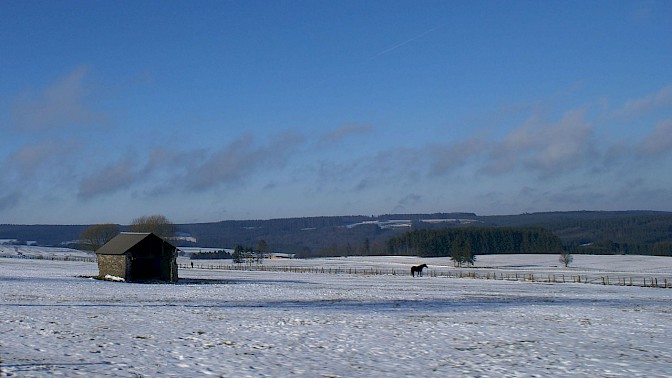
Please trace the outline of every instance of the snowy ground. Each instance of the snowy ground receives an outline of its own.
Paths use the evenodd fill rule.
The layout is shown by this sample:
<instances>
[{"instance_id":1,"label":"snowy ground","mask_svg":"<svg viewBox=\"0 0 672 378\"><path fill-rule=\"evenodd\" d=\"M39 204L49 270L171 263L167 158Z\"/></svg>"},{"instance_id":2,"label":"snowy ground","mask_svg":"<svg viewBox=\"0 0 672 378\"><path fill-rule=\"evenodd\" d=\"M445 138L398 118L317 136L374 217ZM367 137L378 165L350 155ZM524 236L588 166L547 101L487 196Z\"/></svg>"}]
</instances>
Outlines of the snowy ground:
<instances>
[{"instance_id":1,"label":"snowy ground","mask_svg":"<svg viewBox=\"0 0 672 378\"><path fill-rule=\"evenodd\" d=\"M342 271L350 272L356 270L360 273L410 275L410 266L425 263L430 267L424 272L426 276L435 276L452 277L473 274L480 278L492 277L496 275L498 279L570 282L583 282L649 286L655 281L658 286L672 288L672 258L666 257L619 255L598 256L584 255L576 255L569 268L559 263L559 255L528 254L514 255L478 255L475 266L456 268L450 258L425 258L402 256L379 256L308 259L266 259L261 266L253 265L249 267L244 264L235 265L231 260L195 260L191 261L187 258L178 258L178 265L189 268L192 261L196 268L243 267L254 269L277 270L276 268L323 269L327 272Z\"/></svg>"},{"instance_id":2,"label":"snowy ground","mask_svg":"<svg viewBox=\"0 0 672 378\"><path fill-rule=\"evenodd\" d=\"M37 246L15 245L8 245L0 243L0 257L27 257L34 258L38 257L48 259L55 257L63 259L67 257L89 258L94 257L94 253L63 247L47 247Z\"/></svg>"},{"instance_id":3,"label":"snowy ground","mask_svg":"<svg viewBox=\"0 0 672 378\"><path fill-rule=\"evenodd\" d=\"M544 271L567 272L588 272L592 271L601 272L644 273L657 273L667 275L672 275L672 258L664 257L628 255L573 255L573 261L568 269L561 265L557 254L534 254L514 255L480 255L476 256L475 268L492 268L522 271L528 270L534 272ZM395 268L403 270L407 270L410 265L428 264L430 269L440 269L453 268L455 264L448 258L426 258L403 256L368 256L364 257L349 257L308 259L304 260L292 259L264 260L264 265L317 266L322 267L347 265L377 268Z\"/></svg>"},{"instance_id":4,"label":"snowy ground","mask_svg":"<svg viewBox=\"0 0 672 378\"><path fill-rule=\"evenodd\" d=\"M325 377L478 376L482 377L519 376L646 377L669 376L672 366L671 289L575 284L558 284L404 276L221 271L181 269L182 284L151 285L108 282L77 277L98 274L95 263L1 258L0 263L0 376L103 376L126 377L153 376L199 377L203 376L246 377ZM370 264L398 264L411 262L376 258ZM651 269L630 263L632 269L640 271ZM606 271L619 270L603 264Z\"/></svg>"}]
</instances>

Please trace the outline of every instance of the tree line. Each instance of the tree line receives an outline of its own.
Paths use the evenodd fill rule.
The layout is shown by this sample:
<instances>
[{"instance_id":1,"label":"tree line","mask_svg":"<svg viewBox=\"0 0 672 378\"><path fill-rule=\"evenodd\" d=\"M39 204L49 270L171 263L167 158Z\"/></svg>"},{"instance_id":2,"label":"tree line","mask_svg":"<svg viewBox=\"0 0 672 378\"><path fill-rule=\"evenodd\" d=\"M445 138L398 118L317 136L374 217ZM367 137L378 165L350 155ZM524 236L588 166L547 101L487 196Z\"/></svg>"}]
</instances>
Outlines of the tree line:
<instances>
[{"instance_id":1,"label":"tree line","mask_svg":"<svg viewBox=\"0 0 672 378\"><path fill-rule=\"evenodd\" d=\"M414 255L422 257L450 257L458 265L473 264L476 255L493 254L523 254L532 253L553 254L562 252L562 247L560 239L550 231L539 227L511 228L506 227L498 228L485 228L468 227L464 228L424 229L419 229L408 232L400 236L389 239L388 243L388 252L393 255Z\"/></svg>"},{"instance_id":2,"label":"tree line","mask_svg":"<svg viewBox=\"0 0 672 378\"><path fill-rule=\"evenodd\" d=\"M195 252L190 254L189 257L192 260L198 260L196 259L202 260L225 259L233 259L233 255L225 250L216 250L218 251Z\"/></svg>"},{"instance_id":3,"label":"tree line","mask_svg":"<svg viewBox=\"0 0 672 378\"><path fill-rule=\"evenodd\" d=\"M638 213L628 216L606 212L601 218L585 219L570 219L552 224L543 225L561 238L565 247L577 254L618 254L672 256L672 249L669 245L672 241L672 217L669 213L649 212Z\"/></svg>"},{"instance_id":4,"label":"tree line","mask_svg":"<svg viewBox=\"0 0 672 378\"><path fill-rule=\"evenodd\" d=\"M615 242L611 240L598 241L599 242L565 246L565 248L575 254L602 255L640 255L663 256L672 256L672 241L666 240L653 243L633 243Z\"/></svg>"}]
</instances>

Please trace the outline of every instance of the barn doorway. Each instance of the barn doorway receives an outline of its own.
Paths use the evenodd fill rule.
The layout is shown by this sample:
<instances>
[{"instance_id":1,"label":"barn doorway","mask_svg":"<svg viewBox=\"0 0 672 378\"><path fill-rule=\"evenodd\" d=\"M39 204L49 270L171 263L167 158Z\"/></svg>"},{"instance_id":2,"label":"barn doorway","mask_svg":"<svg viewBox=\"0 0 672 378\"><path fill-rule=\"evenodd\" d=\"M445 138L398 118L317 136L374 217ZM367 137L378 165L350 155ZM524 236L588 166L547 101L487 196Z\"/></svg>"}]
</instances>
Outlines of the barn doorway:
<instances>
[{"instance_id":1,"label":"barn doorway","mask_svg":"<svg viewBox=\"0 0 672 378\"><path fill-rule=\"evenodd\" d=\"M130 276L132 280L142 280L159 279L163 277L164 275L161 268L162 264L161 256L151 256L149 257L141 257L133 259L130 272Z\"/></svg>"}]
</instances>

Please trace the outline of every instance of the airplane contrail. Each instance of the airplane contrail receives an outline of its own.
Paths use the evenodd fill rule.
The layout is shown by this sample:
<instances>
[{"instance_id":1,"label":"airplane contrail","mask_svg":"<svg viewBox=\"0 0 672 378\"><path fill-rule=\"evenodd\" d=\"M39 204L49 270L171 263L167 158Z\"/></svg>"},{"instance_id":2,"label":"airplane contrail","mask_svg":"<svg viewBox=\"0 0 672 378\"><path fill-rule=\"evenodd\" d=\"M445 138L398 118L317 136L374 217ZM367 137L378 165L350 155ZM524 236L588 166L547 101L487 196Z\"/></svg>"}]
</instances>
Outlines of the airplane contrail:
<instances>
[{"instance_id":1,"label":"airplane contrail","mask_svg":"<svg viewBox=\"0 0 672 378\"><path fill-rule=\"evenodd\" d=\"M431 33L440 28L440 26L436 26L425 31L407 40L389 48L382 51L367 59L367 62L375 59L381 56L397 49L405 45L421 38L430 33Z\"/></svg>"}]
</instances>

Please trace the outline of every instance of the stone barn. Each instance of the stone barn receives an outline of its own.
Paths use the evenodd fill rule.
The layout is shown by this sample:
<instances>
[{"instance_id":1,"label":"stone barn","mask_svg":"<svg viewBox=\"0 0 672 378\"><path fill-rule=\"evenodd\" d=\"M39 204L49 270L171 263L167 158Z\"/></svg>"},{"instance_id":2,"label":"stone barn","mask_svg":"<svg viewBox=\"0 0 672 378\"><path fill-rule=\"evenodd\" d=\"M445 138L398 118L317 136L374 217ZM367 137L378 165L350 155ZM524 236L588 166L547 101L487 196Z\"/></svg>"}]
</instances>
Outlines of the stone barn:
<instances>
[{"instance_id":1,"label":"stone barn","mask_svg":"<svg viewBox=\"0 0 672 378\"><path fill-rule=\"evenodd\" d=\"M108 275L120 277L127 281L155 281L176 282L178 277L176 257L178 249L153 233L120 233L96 251L100 278Z\"/></svg>"}]
</instances>

